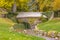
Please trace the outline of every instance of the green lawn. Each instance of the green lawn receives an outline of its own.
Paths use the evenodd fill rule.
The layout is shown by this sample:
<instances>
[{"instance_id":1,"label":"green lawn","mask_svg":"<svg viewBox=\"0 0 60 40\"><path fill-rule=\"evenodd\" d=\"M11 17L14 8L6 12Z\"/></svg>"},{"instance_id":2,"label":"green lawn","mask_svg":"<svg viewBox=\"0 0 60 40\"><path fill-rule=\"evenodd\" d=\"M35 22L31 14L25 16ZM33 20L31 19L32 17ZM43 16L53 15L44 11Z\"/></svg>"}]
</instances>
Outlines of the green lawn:
<instances>
[{"instance_id":1,"label":"green lawn","mask_svg":"<svg viewBox=\"0 0 60 40\"><path fill-rule=\"evenodd\" d=\"M5 18L4 20L0 19L1 23L0 21L0 40L43 40L45 39L41 38L29 35L22 34L22 33L10 32L9 31L10 26L12 26L10 23L9 25L10 21L9 23L5 22ZM13 22L12 21L12 23L13 23Z\"/></svg>"},{"instance_id":2,"label":"green lawn","mask_svg":"<svg viewBox=\"0 0 60 40\"><path fill-rule=\"evenodd\" d=\"M43 23L37 25L40 30L44 30L48 32L49 31L56 31L60 32L60 18L55 18L57 19L54 19L50 21Z\"/></svg>"}]
</instances>

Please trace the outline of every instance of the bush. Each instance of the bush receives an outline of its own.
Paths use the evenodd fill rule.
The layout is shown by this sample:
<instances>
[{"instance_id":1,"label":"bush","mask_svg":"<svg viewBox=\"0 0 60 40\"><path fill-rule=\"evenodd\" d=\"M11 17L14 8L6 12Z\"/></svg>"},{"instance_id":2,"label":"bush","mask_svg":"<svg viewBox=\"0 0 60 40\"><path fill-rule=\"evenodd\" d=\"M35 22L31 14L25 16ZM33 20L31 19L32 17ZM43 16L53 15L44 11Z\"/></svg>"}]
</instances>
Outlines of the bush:
<instances>
[{"instance_id":1,"label":"bush","mask_svg":"<svg viewBox=\"0 0 60 40\"><path fill-rule=\"evenodd\" d=\"M21 23L19 24L14 24L13 27L14 31L19 31L17 32L22 31L26 29L29 29L29 25L25 23L26 24Z\"/></svg>"},{"instance_id":2,"label":"bush","mask_svg":"<svg viewBox=\"0 0 60 40\"><path fill-rule=\"evenodd\" d=\"M13 27L16 31L16 29L21 30L25 29L25 28L24 24L16 24L14 25L13 26Z\"/></svg>"},{"instance_id":3,"label":"bush","mask_svg":"<svg viewBox=\"0 0 60 40\"><path fill-rule=\"evenodd\" d=\"M13 22L18 23L16 17L17 13L13 13L9 12L7 15L7 17L13 21Z\"/></svg>"},{"instance_id":4,"label":"bush","mask_svg":"<svg viewBox=\"0 0 60 40\"><path fill-rule=\"evenodd\" d=\"M42 17L40 18L42 22L45 22L49 19L47 18Z\"/></svg>"}]
</instances>

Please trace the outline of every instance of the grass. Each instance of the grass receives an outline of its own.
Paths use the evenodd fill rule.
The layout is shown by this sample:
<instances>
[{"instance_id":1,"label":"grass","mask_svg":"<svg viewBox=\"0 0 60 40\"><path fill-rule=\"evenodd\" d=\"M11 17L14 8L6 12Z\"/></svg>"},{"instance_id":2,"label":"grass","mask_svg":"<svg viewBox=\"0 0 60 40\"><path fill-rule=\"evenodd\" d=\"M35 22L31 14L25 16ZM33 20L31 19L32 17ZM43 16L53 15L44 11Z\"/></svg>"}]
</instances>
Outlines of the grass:
<instances>
[{"instance_id":1,"label":"grass","mask_svg":"<svg viewBox=\"0 0 60 40\"><path fill-rule=\"evenodd\" d=\"M55 31L60 32L60 18L54 18L53 20L43 23L37 25L40 30L44 30L48 32L49 31Z\"/></svg>"},{"instance_id":2,"label":"grass","mask_svg":"<svg viewBox=\"0 0 60 40\"><path fill-rule=\"evenodd\" d=\"M6 24L13 25L15 23L10 20L11 19L5 18L0 18L0 23L5 23Z\"/></svg>"},{"instance_id":3,"label":"grass","mask_svg":"<svg viewBox=\"0 0 60 40\"><path fill-rule=\"evenodd\" d=\"M21 33L11 32L9 30L10 26L12 26L13 22L5 19L4 18L0 18L0 40L45 40L43 38L35 37L36 36L26 35Z\"/></svg>"}]
</instances>

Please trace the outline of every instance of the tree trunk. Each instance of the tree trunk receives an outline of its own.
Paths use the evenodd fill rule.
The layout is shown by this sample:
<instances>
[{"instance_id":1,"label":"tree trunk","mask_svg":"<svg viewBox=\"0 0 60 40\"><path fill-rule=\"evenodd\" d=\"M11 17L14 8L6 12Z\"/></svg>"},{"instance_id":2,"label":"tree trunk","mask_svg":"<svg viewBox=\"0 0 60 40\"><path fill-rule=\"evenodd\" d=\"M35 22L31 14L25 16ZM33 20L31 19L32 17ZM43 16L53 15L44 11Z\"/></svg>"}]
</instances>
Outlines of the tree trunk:
<instances>
[{"instance_id":1,"label":"tree trunk","mask_svg":"<svg viewBox=\"0 0 60 40\"><path fill-rule=\"evenodd\" d=\"M54 17L54 12L52 12L51 17L50 16L49 21L53 19Z\"/></svg>"},{"instance_id":2,"label":"tree trunk","mask_svg":"<svg viewBox=\"0 0 60 40\"><path fill-rule=\"evenodd\" d=\"M13 4L12 12L15 13L16 11L16 3Z\"/></svg>"},{"instance_id":3,"label":"tree trunk","mask_svg":"<svg viewBox=\"0 0 60 40\"><path fill-rule=\"evenodd\" d=\"M17 8L16 4L16 0L14 0L14 2L12 6L12 13L16 13Z\"/></svg>"}]
</instances>

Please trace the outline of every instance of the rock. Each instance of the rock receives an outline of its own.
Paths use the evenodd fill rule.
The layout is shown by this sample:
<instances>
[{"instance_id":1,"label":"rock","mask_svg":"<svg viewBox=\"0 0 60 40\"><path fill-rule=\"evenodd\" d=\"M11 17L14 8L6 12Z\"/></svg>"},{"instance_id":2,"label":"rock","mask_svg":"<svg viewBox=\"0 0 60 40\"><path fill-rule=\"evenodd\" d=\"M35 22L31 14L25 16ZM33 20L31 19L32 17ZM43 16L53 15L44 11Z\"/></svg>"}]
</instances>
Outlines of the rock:
<instances>
[{"instance_id":1,"label":"rock","mask_svg":"<svg viewBox=\"0 0 60 40\"><path fill-rule=\"evenodd\" d=\"M40 30L39 33L42 37L44 34L44 30Z\"/></svg>"},{"instance_id":2,"label":"rock","mask_svg":"<svg viewBox=\"0 0 60 40\"><path fill-rule=\"evenodd\" d=\"M15 30L13 29L15 28L11 27L9 28L9 32L11 32Z\"/></svg>"},{"instance_id":3,"label":"rock","mask_svg":"<svg viewBox=\"0 0 60 40\"><path fill-rule=\"evenodd\" d=\"M35 26L35 30L37 30L38 32L39 28L38 30L37 26Z\"/></svg>"},{"instance_id":4,"label":"rock","mask_svg":"<svg viewBox=\"0 0 60 40\"><path fill-rule=\"evenodd\" d=\"M47 32L44 32L44 36L47 36Z\"/></svg>"},{"instance_id":5,"label":"rock","mask_svg":"<svg viewBox=\"0 0 60 40\"><path fill-rule=\"evenodd\" d=\"M48 34L48 36L53 38L57 36L56 34L58 33L55 31L49 31Z\"/></svg>"},{"instance_id":6,"label":"rock","mask_svg":"<svg viewBox=\"0 0 60 40\"><path fill-rule=\"evenodd\" d=\"M55 40L59 40L58 37L55 37Z\"/></svg>"},{"instance_id":7,"label":"rock","mask_svg":"<svg viewBox=\"0 0 60 40\"><path fill-rule=\"evenodd\" d=\"M60 32L58 32L57 36L60 37Z\"/></svg>"},{"instance_id":8,"label":"rock","mask_svg":"<svg viewBox=\"0 0 60 40\"><path fill-rule=\"evenodd\" d=\"M28 30L24 30L24 33L28 32L26 31Z\"/></svg>"}]
</instances>

